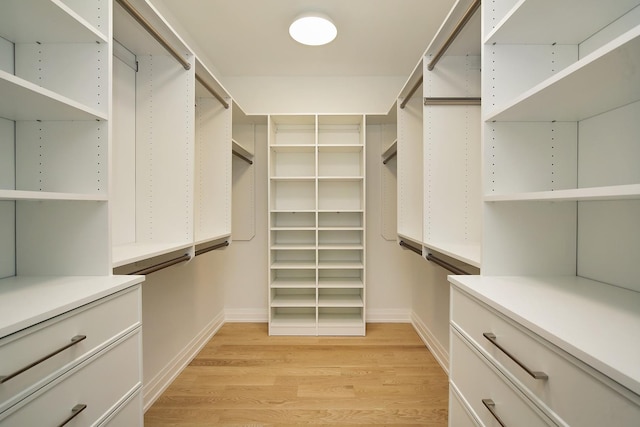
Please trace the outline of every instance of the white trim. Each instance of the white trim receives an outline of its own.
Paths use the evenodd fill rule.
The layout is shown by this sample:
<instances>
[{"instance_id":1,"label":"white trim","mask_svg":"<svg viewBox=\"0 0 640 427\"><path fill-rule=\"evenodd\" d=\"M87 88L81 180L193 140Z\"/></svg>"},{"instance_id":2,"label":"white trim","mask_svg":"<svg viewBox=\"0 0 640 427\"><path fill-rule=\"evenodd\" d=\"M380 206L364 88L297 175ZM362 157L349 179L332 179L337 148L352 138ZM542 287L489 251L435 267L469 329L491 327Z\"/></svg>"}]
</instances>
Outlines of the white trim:
<instances>
[{"instance_id":1,"label":"white trim","mask_svg":"<svg viewBox=\"0 0 640 427\"><path fill-rule=\"evenodd\" d=\"M195 336L193 340L179 353L152 379L147 382L143 385L143 398L144 404L143 409L145 413L176 378L195 357L204 346L218 331L224 324L224 313L220 313L199 333Z\"/></svg>"},{"instance_id":2,"label":"white trim","mask_svg":"<svg viewBox=\"0 0 640 427\"><path fill-rule=\"evenodd\" d=\"M264 323L268 322L268 313L267 309L225 309L224 313L225 317L225 322L255 322Z\"/></svg>"},{"instance_id":3,"label":"white trim","mask_svg":"<svg viewBox=\"0 0 640 427\"><path fill-rule=\"evenodd\" d=\"M408 309L367 309L366 316L366 323L411 323L411 311Z\"/></svg>"},{"instance_id":4,"label":"white trim","mask_svg":"<svg viewBox=\"0 0 640 427\"><path fill-rule=\"evenodd\" d=\"M434 335L418 316L413 312L411 315L411 322L414 328L426 346L430 351L441 366L447 375L449 375L449 351L436 339Z\"/></svg>"}]
</instances>

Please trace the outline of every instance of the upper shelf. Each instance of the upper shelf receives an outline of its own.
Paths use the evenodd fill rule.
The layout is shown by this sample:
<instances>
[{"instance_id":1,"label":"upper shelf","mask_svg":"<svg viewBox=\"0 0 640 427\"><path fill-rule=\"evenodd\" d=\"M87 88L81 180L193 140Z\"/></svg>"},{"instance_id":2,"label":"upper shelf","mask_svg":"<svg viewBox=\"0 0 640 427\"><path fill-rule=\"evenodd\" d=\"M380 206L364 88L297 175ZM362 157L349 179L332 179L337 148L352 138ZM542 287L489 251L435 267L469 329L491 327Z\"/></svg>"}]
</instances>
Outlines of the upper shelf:
<instances>
[{"instance_id":1,"label":"upper shelf","mask_svg":"<svg viewBox=\"0 0 640 427\"><path fill-rule=\"evenodd\" d=\"M98 42L107 43L107 37L95 28L84 19L59 0L8 0L2 2L2 12L0 16L0 36L14 43L93 43Z\"/></svg>"},{"instance_id":2,"label":"upper shelf","mask_svg":"<svg viewBox=\"0 0 640 427\"><path fill-rule=\"evenodd\" d=\"M566 201L598 201L611 200L634 199L640 199L640 184L629 184L626 185L584 188L561 190L533 192L493 195L485 195L484 200L488 202L530 201L551 201L555 202Z\"/></svg>"},{"instance_id":3,"label":"upper shelf","mask_svg":"<svg viewBox=\"0 0 640 427\"><path fill-rule=\"evenodd\" d=\"M579 121L636 101L640 100L640 24L636 27L524 93L510 103L485 117L485 121Z\"/></svg>"},{"instance_id":4,"label":"upper shelf","mask_svg":"<svg viewBox=\"0 0 640 427\"><path fill-rule=\"evenodd\" d=\"M0 92L2 96L0 100L0 117L12 120L106 120L107 116L99 111L84 105L8 73L0 69Z\"/></svg>"},{"instance_id":5,"label":"upper shelf","mask_svg":"<svg viewBox=\"0 0 640 427\"><path fill-rule=\"evenodd\" d=\"M499 43L532 44L579 44L595 33L627 12L640 4L639 0L621 0L613 2L608 2L600 0L520 0L516 4L488 35L485 40L485 44ZM577 14L589 19L574 19Z\"/></svg>"}]
</instances>

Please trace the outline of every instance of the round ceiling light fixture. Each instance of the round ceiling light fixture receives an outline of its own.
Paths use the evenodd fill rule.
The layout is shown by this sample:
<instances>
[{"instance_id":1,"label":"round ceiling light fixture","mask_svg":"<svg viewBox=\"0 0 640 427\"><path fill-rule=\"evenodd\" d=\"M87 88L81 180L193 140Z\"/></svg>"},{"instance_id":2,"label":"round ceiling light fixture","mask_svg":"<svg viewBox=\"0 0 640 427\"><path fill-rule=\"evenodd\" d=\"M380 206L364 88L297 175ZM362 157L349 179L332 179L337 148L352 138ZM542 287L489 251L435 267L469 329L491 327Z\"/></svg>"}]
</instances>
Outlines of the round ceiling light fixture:
<instances>
[{"instance_id":1,"label":"round ceiling light fixture","mask_svg":"<svg viewBox=\"0 0 640 427\"><path fill-rule=\"evenodd\" d=\"M329 17L322 14L314 13L309 13L298 16L289 28L289 33L293 39L302 44L313 46L318 46L327 44L334 40L337 35L337 29Z\"/></svg>"}]
</instances>

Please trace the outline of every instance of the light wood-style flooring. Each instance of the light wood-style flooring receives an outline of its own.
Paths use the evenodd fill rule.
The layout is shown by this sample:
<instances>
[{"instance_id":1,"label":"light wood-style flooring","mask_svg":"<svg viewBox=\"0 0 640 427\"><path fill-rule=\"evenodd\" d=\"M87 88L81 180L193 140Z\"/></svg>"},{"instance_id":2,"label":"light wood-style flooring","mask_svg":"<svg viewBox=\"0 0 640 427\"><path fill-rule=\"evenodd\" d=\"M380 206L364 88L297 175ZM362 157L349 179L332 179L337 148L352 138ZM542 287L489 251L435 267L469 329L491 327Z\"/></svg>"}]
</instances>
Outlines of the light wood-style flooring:
<instances>
[{"instance_id":1,"label":"light wood-style flooring","mask_svg":"<svg viewBox=\"0 0 640 427\"><path fill-rule=\"evenodd\" d=\"M227 323L220 330L145 414L145 426L283 426L322 425L447 426L448 378L410 324L368 324L366 337L269 337L266 323Z\"/></svg>"}]
</instances>

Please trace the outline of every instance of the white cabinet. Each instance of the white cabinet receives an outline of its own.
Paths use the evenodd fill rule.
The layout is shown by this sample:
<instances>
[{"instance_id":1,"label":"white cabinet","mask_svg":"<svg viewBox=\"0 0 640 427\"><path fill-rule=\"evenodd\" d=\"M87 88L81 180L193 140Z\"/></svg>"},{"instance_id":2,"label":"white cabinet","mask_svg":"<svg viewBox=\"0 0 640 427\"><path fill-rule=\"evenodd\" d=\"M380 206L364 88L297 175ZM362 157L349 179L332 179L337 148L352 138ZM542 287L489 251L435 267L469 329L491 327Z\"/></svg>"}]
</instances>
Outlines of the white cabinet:
<instances>
[{"instance_id":1,"label":"white cabinet","mask_svg":"<svg viewBox=\"0 0 640 427\"><path fill-rule=\"evenodd\" d=\"M640 54L640 1L580 1L554 2L524 0L483 2L482 103L483 140L482 161L483 180L482 277L452 276L452 334L482 356L557 425L633 425L640 417L640 374L637 369L640 347L628 339L640 329L640 290L635 269L640 248L640 171L637 160L640 156ZM531 378L514 359L536 371L543 371L549 378ZM452 346L452 372L456 370L456 348ZM464 401L466 389L458 388Z\"/></svg>"},{"instance_id":2,"label":"white cabinet","mask_svg":"<svg viewBox=\"0 0 640 427\"><path fill-rule=\"evenodd\" d=\"M269 321L271 334L338 335L363 335L365 331L365 166L364 117L352 115L338 116L308 115L304 116L271 116L269 120L269 202L270 206L269 265Z\"/></svg>"},{"instance_id":3,"label":"white cabinet","mask_svg":"<svg viewBox=\"0 0 640 427\"><path fill-rule=\"evenodd\" d=\"M142 406L124 404L140 392L142 386L141 333L141 276L105 277L43 278L29 282L10 279L0 291L0 297L7 307L0 315L0 426L44 425L74 419L74 425L96 425L126 409L131 425L142 425ZM31 301L28 308L21 303L26 300ZM105 371L110 373L107 381L104 376Z\"/></svg>"}]
</instances>

